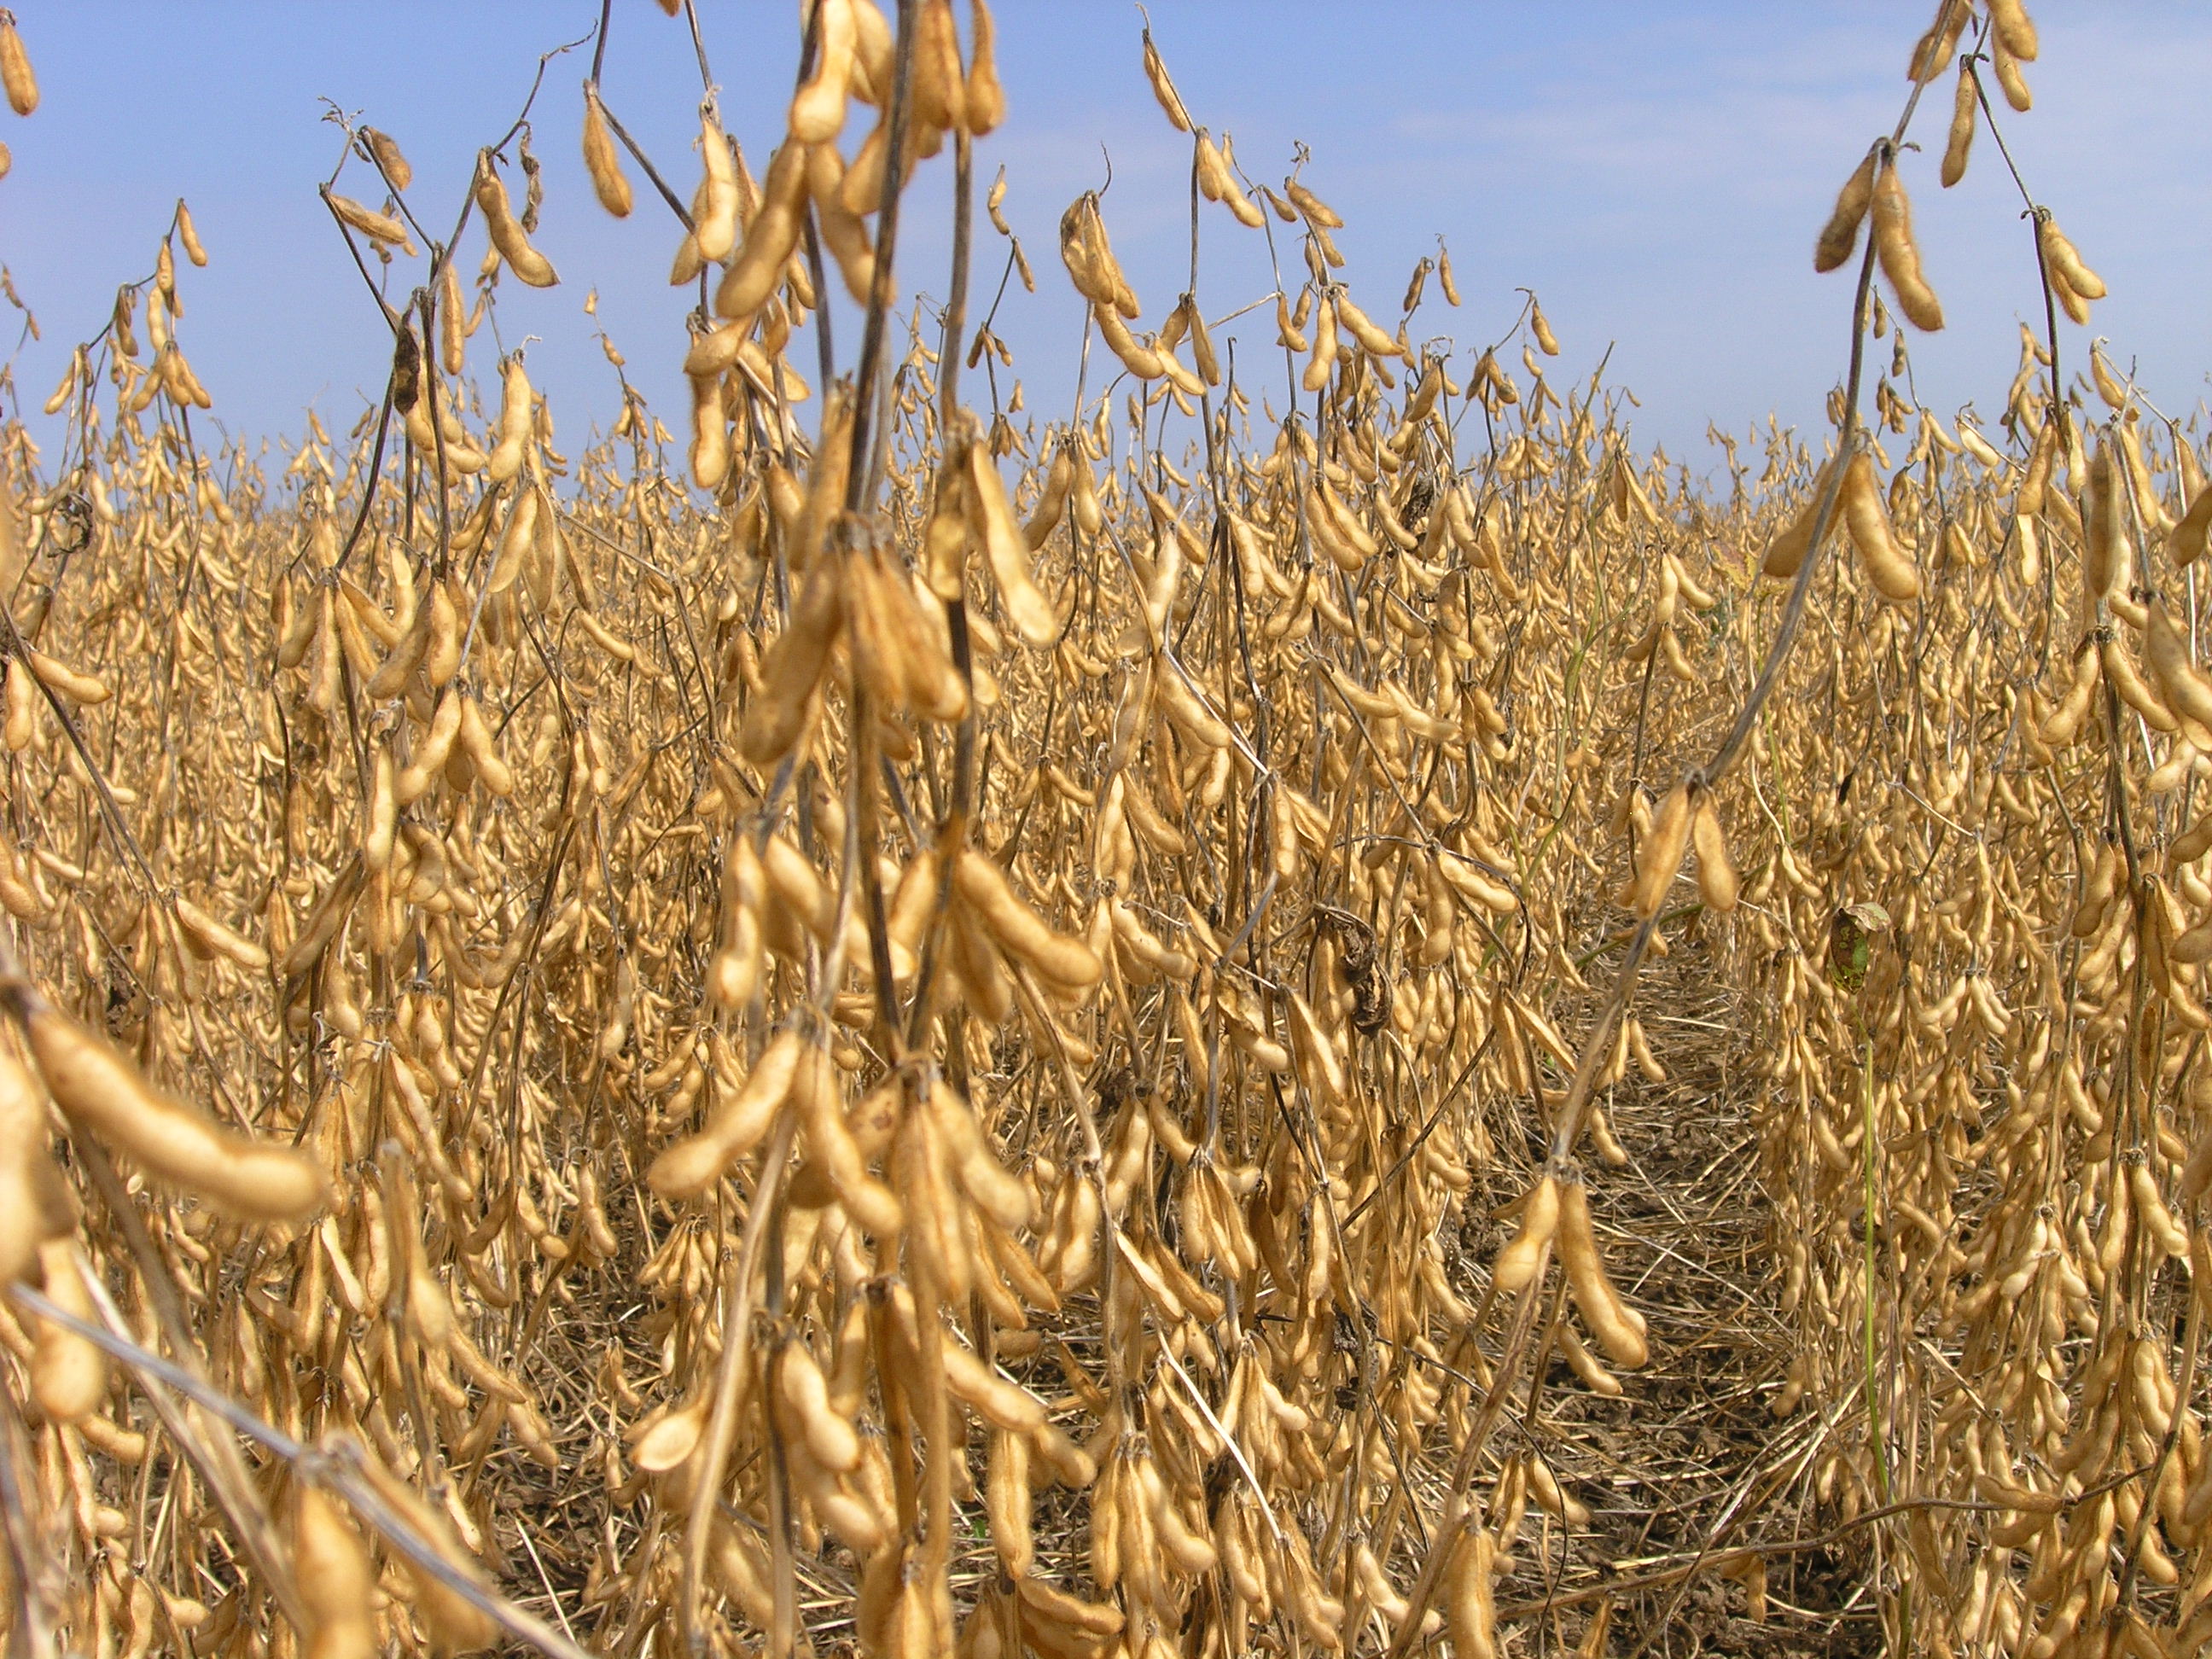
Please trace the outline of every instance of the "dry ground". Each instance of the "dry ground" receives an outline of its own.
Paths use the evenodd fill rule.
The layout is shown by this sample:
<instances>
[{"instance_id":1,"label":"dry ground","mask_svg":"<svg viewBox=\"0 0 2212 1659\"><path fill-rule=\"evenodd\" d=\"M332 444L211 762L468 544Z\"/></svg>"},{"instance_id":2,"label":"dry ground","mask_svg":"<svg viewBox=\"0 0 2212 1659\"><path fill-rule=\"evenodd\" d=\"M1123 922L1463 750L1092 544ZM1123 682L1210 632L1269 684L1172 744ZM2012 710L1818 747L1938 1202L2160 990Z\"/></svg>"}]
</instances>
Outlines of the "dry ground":
<instances>
[{"instance_id":1,"label":"dry ground","mask_svg":"<svg viewBox=\"0 0 2212 1659\"><path fill-rule=\"evenodd\" d=\"M1522 1654L1570 1652L1582 1640L1600 1585L1666 1576L1717 1548L1807 1540L1824 1532L1803 1474L1830 1425L1808 1409L1779 1422L1771 1412L1794 1336L1778 1312L1752 1112L1753 1085L1729 994L1717 993L1693 928L1668 959L1647 967L1638 994L1640 1017L1670 1076L1655 1086L1632 1070L1608 1105L1630 1164L1618 1170L1588 1163L1599 1232L1613 1275L1650 1322L1651 1364L1624 1376L1625 1395L1608 1401L1578 1386L1563 1361L1552 1362L1530 1429L1538 1449L1593 1514L1593 1528L1565 1541L1540 1539L1542 1516L1532 1510L1516 1571L1499 1585L1500 1617L1516 1608ZM1867 1589L1865 1551L1848 1544L1771 1558L1763 1622L1747 1617L1747 1590L1708 1572L1615 1596L1607 1652L1615 1655L1854 1656L1881 1651L1881 1624Z\"/></svg>"}]
</instances>

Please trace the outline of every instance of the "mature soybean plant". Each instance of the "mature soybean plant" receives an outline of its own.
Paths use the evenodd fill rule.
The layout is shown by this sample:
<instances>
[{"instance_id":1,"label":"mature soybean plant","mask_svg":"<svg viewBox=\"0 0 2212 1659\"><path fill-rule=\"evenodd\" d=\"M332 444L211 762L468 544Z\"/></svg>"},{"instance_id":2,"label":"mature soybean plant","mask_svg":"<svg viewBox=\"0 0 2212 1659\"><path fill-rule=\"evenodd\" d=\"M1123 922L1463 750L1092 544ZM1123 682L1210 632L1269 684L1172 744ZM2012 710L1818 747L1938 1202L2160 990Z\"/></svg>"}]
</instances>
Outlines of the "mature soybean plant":
<instances>
[{"instance_id":1,"label":"mature soybean plant","mask_svg":"<svg viewBox=\"0 0 2212 1659\"><path fill-rule=\"evenodd\" d=\"M0 1533L10 1651L356 1657L425 1650L1111 1656L1681 1650L2166 1656L2212 1642L2212 1472L2202 1437L2212 1087L2200 965L2212 955L2212 685L2194 663L2211 495L2195 436L2075 335L2106 287L2033 198L2019 266L2037 319L1994 427L1914 402L1906 333L1946 321L1914 240L1907 182L1960 183L1978 127L2027 110L2037 33L2016 0L1947 0L1910 56L1903 113L1848 174L1814 263L1856 273L1825 429L1725 438L1726 493L1638 448L1602 380L1554 384L1560 341L1531 295L1487 347L1415 341L1425 301L1463 301L1441 243L1397 307L1346 280L1339 214L1302 175L1258 182L1180 94L1148 27L1142 66L1193 158L1189 287L1139 300L1090 192L1059 220L1060 261L1086 307L1084 386L1063 422L1030 416L971 267L1039 280L975 155L1006 112L983 0L813 0L787 114L755 173L701 64L696 188L636 144L598 80L607 52L659 20L602 14L580 94L581 150L600 207L673 244L690 401L674 437L629 381L610 431L565 455L521 349L488 362L481 329L507 281L551 287L538 157L568 56L435 211L391 133L352 126L322 196L391 332L386 392L341 439L313 418L280 473L191 420L214 401L185 355L183 288L209 259L184 205L46 403L59 442L0 426L5 779L0 926ZM1721 1056L1744 1179L1662 1162L1693 1041ZM1644 1195L1692 1207L1721 1189L1768 1241L1729 1278L1650 1242ZM896 258L911 181L934 169L957 204L943 301ZM1677 1460L1688 1377L1755 1406L1766 1431ZM1264 237L1275 289L1200 303L1200 236ZM0 77L18 115L40 101L15 19L0 11ZM1956 88L1941 162L1908 141L1923 92ZM861 321L850 359L832 350L830 306Z\"/></svg>"}]
</instances>

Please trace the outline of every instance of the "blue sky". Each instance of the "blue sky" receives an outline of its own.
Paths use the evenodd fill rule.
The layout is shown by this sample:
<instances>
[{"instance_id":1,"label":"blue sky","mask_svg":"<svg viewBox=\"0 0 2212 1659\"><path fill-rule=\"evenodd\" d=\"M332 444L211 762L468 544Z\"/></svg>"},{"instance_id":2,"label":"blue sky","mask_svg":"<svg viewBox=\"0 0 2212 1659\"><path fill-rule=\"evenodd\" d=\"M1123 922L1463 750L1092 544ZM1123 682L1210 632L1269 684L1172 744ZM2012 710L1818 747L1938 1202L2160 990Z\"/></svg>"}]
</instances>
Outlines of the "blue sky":
<instances>
[{"instance_id":1,"label":"blue sky","mask_svg":"<svg viewBox=\"0 0 2212 1659\"><path fill-rule=\"evenodd\" d=\"M1715 3L1439 4L1153 0L1155 37L1197 118L1232 135L1247 172L1279 184L1300 142L1313 154L1304 179L1350 222L1338 237L1353 297L1389 327L1413 262L1448 239L1465 306L1449 312L1432 286L1416 326L1478 348L1510 326L1524 286L1536 289L1563 343L1562 384L1613 349L1608 377L1638 393L1637 434L1702 466L1708 421L1742 432L1768 411L1810 427L1848 348L1848 276L1814 275L1808 249L1837 185L1902 104L1904 63L1932 0L1715 0ZM13 1L44 94L32 119L0 118L15 166L0 186L0 254L46 333L12 358L32 421L76 341L100 327L118 283L146 275L174 198L188 198L214 264L184 274L181 339L228 429L257 436L296 433L310 404L336 429L382 386L389 341L314 192L340 150L323 98L394 134L416 170L411 199L426 223L451 221L479 146L505 130L544 50L591 30L596 0ZM2200 115L2212 75L2212 8L2171 0L2042 0L2035 109L2006 125L2021 169L2112 289L2094 323L2162 408L2186 411L2204 394L2212 337L2203 273L2212 264L2212 132ZM1034 412L1063 414L1072 393L1083 313L1054 252L1060 211L1114 164L1105 219L1153 327L1186 281L1188 148L1154 106L1140 69L1136 9L1088 0L1000 0L997 14L1009 119L978 151L981 179L1008 168L1007 213L1038 274L1036 296L1012 286L999 319ZM531 374L550 394L564 448L619 406L595 333L604 326L672 428L681 427L684 292L665 283L678 232L636 175L640 210L617 222L596 206L577 157L586 51L554 61L534 118L547 192L540 242L564 279L545 294L502 284L503 337L532 337ZM1943 192L1933 179L1951 99L1948 82L1927 100L1907 169L1929 274L1954 321L1913 347L1921 396L1947 413L1971 398L1993 417L2017 359L2017 318L2039 307L2019 199L1984 131L1965 183ZM697 74L686 31L647 0L617 0L604 82L607 100L684 192L694 183ZM728 124L757 167L781 133L796 48L795 4L700 0L706 46ZM1266 243L1211 204L1201 216L1203 308L1218 317L1270 291ZM944 290L951 165L939 160L918 175L899 263L903 289ZM1248 319L1247 374L1267 360L1271 317ZM985 229L977 246L986 302L1002 246ZM858 339L848 319L836 341L848 365ZM811 342L793 354L811 380Z\"/></svg>"}]
</instances>

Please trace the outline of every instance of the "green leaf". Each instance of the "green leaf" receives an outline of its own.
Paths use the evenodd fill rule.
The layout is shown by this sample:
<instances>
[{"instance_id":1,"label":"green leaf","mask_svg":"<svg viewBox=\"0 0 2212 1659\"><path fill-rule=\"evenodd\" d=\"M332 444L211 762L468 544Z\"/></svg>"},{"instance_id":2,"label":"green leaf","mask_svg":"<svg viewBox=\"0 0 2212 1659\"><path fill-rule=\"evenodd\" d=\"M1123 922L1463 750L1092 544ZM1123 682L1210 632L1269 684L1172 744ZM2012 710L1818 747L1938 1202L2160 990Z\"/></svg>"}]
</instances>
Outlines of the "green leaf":
<instances>
[{"instance_id":1,"label":"green leaf","mask_svg":"<svg viewBox=\"0 0 2212 1659\"><path fill-rule=\"evenodd\" d=\"M1828 969L1832 981L1841 988L1855 993L1864 984L1871 959L1872 935L1888 930L1893 922L1888 912L1878 903L1863 902L1840 908L1832 921L1828 955Z\"/></svg>"}]
</instances>

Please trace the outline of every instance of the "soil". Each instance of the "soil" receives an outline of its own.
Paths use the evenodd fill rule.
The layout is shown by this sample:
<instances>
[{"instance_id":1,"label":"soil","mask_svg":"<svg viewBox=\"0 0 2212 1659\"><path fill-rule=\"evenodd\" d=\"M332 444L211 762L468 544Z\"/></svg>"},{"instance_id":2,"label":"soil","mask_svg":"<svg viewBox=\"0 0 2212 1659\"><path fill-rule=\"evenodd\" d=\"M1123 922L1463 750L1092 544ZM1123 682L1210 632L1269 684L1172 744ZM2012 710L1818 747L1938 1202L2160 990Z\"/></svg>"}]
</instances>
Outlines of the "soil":
<instances>
[{"instance_id":1,"label":"soil","mask_svg":"<svg viewBox=\"0 0 2212 1659\"><path fill-rule=\"evenodd\" d=\"M1692 933L1643 974L1635 1007L1669 1076L1656 1085L1635 1071L1604 1102L1629 1163L1618 1170L1586 1158L1592 1208L1610 1273L1650 1325L1650 1364L1620 1376L1625 1394L1609 1401L1581 1386L1562 1359L1552 1358L1528 1435L1566 1490L1591 1510L1591 1525L1561 1543L1559 1523L1531 1507L1510 1574L1498 1585L1502 1653L1571 1654L1583 1641L1601 1586L1665 1575L1715 1551L1768 1542L1785 1547L1820 1535L1833 1524L1814 1505L1803 1474L1821 1426L1809 1411L1778 1420L1771 1409L1795 1338L1778 1312L1752 1109L1756 1085L1733 1011ZM1764 1618L1749 1618L1746 1587L1711 1571L1613 1595L1607 1654L1678 1656L1716 1652L1769 1659L1844 1659L1882 1651L1882 1632L1863 1549L1783 1548L1767 1558Z\"/></svg>"}]
</instances>

